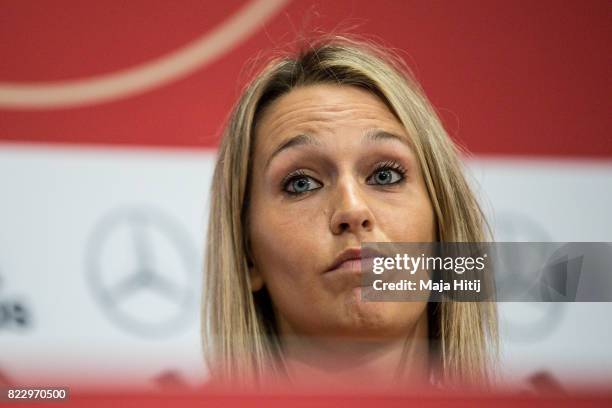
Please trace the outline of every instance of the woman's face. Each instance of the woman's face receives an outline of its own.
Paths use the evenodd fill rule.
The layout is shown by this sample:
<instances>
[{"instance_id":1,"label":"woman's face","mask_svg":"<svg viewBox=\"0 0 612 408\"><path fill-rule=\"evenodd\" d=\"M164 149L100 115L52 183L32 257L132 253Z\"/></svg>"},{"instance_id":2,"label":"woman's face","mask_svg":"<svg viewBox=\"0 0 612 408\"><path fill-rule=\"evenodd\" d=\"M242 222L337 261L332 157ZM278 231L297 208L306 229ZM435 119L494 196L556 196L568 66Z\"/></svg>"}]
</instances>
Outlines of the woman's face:
<instances>
[{"instance_id":1,"label":"woman's face","mask_svg":"<svg viewBox=\"0 0 612 408\"><path fill-rule=\"evenodd\" d=\"M359 248L362 242L429 242L435 239L435 221L432 205L415 155L410 145L410 136L384 103L374 94L356 87L327 84L319 84L297 88L277 99L265 109L256 127L249 213L250 223L249 229L253 266L250 271L253 291L266 285L272 300L281 335L288 336L392 337L405 335L424 314L426 304L414 302L361 302L360 281L358 274L328 272L338 255L348 248Z\"/></svg>"}]
</instances>

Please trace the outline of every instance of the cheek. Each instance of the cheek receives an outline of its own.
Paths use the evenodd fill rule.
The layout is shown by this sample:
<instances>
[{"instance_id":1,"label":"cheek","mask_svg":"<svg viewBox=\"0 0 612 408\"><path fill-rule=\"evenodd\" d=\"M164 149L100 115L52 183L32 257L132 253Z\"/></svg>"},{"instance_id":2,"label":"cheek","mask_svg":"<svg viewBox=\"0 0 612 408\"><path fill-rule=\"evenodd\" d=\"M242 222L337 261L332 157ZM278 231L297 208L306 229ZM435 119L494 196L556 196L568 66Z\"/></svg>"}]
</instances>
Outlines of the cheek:
<instances>
[{"instance_id":1,"label":"cheek","mask_svg":"<svg viewBox=\"0 0 612 408\"><path fill-rule=\"evenodd\" d=\"M277 318L281 326L279 330L287 330L284 325L287 321L291 327L302 327L306 329L316 327L317 321L312 318L322 314L312 311L312 305L328 304L323 296L318 279L318 272L321 263L317 255L321 253L321 244L312 226L308 227L305 221L295 219L298 215L294 212L292 221L287 220L277 210L261 217L253 224L252 245L253 255L265 286L270 294L274 307L279 313Z\"/></svg>"},{"instance_id":2,"label":"cheek","mask_svg":"<svg viewBox=\"0 0 612 408\"><path fill-rule=\"evenodd\" d=\"M265 209L258 210L258 206L253 206L253 216L251 224L251 247L255 261L268 287L290 287L311 277L313 270L319 267L316 256L321 250L320 220L305 216L296 211L289 212L269 206Z\"/></svg>"},{"instance_id":3,"label":"cheek","mask_svg":"<svg viewBox=\"0 0 612 408\"><path fill-rule=\"evenodd\" d=\"M380 205L375 217L379 220L380 227L385 233L388 239L393 242L429 242L435 240L436 223L433 208L429 199L428 195L421 193L415 196L410 196L402 200L397 201L381 207Z\"/></svg>"}]
</instances>

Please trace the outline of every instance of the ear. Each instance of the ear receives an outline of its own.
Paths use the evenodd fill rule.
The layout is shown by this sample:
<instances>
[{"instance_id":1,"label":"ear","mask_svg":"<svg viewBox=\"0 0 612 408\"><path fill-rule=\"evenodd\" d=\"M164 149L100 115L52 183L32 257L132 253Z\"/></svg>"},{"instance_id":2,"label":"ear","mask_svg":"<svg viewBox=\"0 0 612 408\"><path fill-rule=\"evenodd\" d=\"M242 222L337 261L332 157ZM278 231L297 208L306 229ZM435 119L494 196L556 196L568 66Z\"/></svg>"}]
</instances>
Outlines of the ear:
<instances>
[{"instance_id":1,"label":"ear","mask_svg":"<svg viewBox=\"0 0 612 408\"><path fill-rule=\"evenodd\" d=\"M264 283L263 277L258 269L253 263L249 261L248 263L249 271L249 278L250 288L252 292L257 292L263 287Z\"/></svg>"}]
</instances>

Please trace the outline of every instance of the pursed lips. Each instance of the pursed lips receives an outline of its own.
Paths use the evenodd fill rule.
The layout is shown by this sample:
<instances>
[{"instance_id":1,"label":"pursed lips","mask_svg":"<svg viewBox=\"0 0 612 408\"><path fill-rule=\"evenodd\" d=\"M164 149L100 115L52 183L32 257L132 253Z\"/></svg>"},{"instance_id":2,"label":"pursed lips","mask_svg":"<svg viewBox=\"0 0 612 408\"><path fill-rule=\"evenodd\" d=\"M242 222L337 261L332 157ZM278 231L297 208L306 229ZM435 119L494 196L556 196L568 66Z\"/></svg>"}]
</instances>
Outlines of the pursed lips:
<instances>
[{"instance_id":1,"label":"pursed lips","mask_svg":"<svg viewBox=\"0 0 612 408\"><path fill-rule=\"evenodd\" d=\"M331 270L328 271L324 274L330 277L347 278L351 278L360 286L366 285L364 278L369 275L373 267L373 257L367 257L363 258L356 258L348 259L344 261Z\"/></svg>"},{"instance_id":2,"label":"pursed lips","mask_svg":"<svg viewBox=\"0 0 612 408\"><path fill-rule=\"evenodd\" d=\"M348 270L352 271L361 272L362 270L362 263L371 262L372 258L355 258L349 259L344 261L329 272L340 270Z\"/></svg>"}]
</instances>

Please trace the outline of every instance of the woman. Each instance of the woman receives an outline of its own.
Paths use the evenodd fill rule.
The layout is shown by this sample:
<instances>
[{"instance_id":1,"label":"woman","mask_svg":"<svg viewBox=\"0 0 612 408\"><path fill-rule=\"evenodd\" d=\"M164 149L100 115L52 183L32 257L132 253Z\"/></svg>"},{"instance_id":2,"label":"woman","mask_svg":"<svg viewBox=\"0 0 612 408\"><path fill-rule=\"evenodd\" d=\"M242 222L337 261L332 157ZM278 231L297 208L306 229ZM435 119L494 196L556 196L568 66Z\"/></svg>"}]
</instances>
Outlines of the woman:
<instances>
[{"instance_id":1,"label":"woman","mask_svg":"<svg viewBox=\"0 0 612 408\"><path fill-rule=\"evenodd\" d=\"M458 153L431 106L401 60L371 43L336 36L321 38L294 55L274 58L246 88L232 113L222 138L214 174L206 253L202 324L205 351L212 378L250 385L282 378L296 385L312 380L336 386L423 384L429 381L447 384L485 384L491 379L490 362L497 341L495 303L362 302L354 274L337 271L355 270L361 242L487 241L486 221L463 175Z\"/></svg>"}]
</instances>

